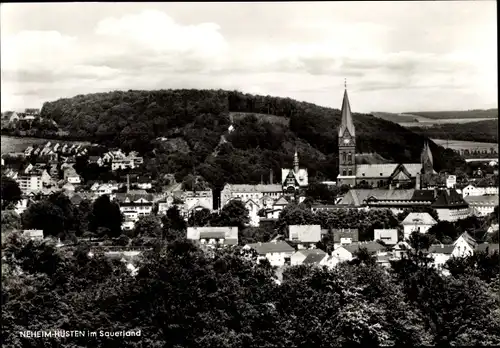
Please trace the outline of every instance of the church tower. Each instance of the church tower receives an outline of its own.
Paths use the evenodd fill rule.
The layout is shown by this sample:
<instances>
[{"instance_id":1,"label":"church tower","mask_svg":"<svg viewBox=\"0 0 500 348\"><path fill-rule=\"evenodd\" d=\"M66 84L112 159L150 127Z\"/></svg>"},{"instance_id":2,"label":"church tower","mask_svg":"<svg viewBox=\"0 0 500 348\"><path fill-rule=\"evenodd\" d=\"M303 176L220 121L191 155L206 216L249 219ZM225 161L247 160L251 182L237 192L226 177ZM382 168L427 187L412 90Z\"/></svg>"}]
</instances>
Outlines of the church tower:
<instances>
[{"instance_id":1,"label":"church tower","mask_svg":"<svg viewBox=\"0 0 500 348\"><path fill-rule=\"evenodd\" d=\"M339 159L339 174L337 178L338 185L342 185L346 184L352 186L356 185L356 174L355 155L356 145L355 130L352 117L351 110L346 87L346 84L343 99L341 113L341 123L338 135Z\"/></svg>"},{"instance_id":2,"label":"church tower","mask_svg":"<svg viewBox=\"0 0 500 348\"><path fill-rule=\"evenodd\" d=\"M424 140L424 145L421 156L422 172L422 174L431 174L434 172L433 165L433 157L427 140Z\"/></svg>"}]
</instances>

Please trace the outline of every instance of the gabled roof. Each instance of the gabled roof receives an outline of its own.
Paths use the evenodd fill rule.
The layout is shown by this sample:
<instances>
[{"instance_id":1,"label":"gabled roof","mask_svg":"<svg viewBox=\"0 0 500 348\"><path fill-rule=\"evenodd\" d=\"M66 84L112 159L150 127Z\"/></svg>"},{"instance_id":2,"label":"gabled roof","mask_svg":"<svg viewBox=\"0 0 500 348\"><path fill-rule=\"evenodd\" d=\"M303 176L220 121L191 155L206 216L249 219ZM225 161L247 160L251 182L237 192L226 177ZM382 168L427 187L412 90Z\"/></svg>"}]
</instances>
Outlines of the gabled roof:
<instances>
[{"instance_id":1,"label":"gabled roof","mask_svg":"<svg viewBox=\"0 0 500 348\"><path fill-rule=\"evenodd\" d=\"M406 201L410 201L413 196L415 189L401 190L395 190L373 189L351 189L344 195L338 205L349 205L360 206L365 204L364 202L368 200L371 196L377 200L391 200L395 201L399 200Z\"/></svg>"},{"instance_id":2,"label":"gabled roof","mask_svg":"<svg viewBox=\"0 0 500 348\"><path fill-rule=\"evenodd\" d=\"M426 213L416 213L412 212L400 223L403 225L413 225L417 224L422 225L433 225L437 223L436 221L430 214Z\"/></svg>"},{"instance_id":3,"label":"gabled roof","mask_svg":"<svg viewBox=\"0 0 500 348\"><path fill-rule=\"evenodd\" d=\"M285 205L285 206L289 204L290 203L286 200L284 196L282 196L272 205Z\"/></svg>"},{"instance_id":4,"label":"gabled roof","mask_svg":"<svg viewBox=\"0 0 500 348\"><path fill-rule=\"evenodd\" d=\"M202 231L204 232L200 232L200 239L224 239L226 234L225 232L221 231Z\"/></svg>"},{"instance_id":5,"label":"gabled roof","mask_svg":"<svg viewBox=\"0 0 500 348\"><path fill-rule=\"evenodd\" d=\"M341 112L341 124L339 130L339 137L342 137L346 129L353 138L355 135L355 130L352 117L350 105L348 97L347 90L345 90L344 93Z\"/></svg>"},{"instance_id":6,"label":"gabled roof","mask_svg":"<svg viewBox=\"0 0 500 348\"><path fill-rule=\"evenodd\" d=\"M435 202L431 206L434 208L466 208L470 205L463 199L464 198L453 189L447 189L441 191L438 196Z\"/></svg>"},{"instance_id":7,"label":"gabled roof","mask_svg":"<svg viewBox=\"0 0 500 348\"><path fill-rule=\"evenodd\" d=\"M260 243L256 243L248 244L249 247L255 250L256 250L259 255L263 255L269 253L281 253L285 252L288 253L292 253L296 250L288 244L282 241L278 241L276 242Z\"/></svg>"},{"instance_id":8,"label":"gabled roof","mask_svg":"<svg viewBox=\"0 0 500 348\"><path fill-rule=\"evenodd\" d=\"M477 241L471 236L466 232L465 232L452 244L455 246L460 238L464 239L473 249L477 245Z\"/></svg>"}]
</instances>

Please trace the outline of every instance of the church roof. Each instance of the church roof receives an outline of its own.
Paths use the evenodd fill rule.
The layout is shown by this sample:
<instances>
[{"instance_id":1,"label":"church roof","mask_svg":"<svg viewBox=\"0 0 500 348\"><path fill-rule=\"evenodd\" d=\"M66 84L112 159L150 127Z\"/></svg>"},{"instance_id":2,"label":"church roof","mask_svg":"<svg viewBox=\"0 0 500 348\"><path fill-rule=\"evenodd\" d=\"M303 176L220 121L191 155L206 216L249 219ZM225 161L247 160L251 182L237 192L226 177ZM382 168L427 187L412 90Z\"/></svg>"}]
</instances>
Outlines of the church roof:
<instances>
[{"instance_id":1,"label":"church roof","mask_svg":"<svg viewBox=\"0 0 500 348\"><path fill-rule=\"evenodd\" d=\"M414 194L415 189L399 190L371 189L351 189L344 195L338 205L350 205L357 206L364 205L366 200L371 197L372 197L378 200L393 200L410 201Z\"/></svg>"},{"instance_id":2,"label":"church roof","mask_svg":"<svg viewBox=\"0 0 500 348\"><path fill-rule=\"evenodd\" d=\"M351 112L350 104L348 98L347 90L345 90L342 104L341 115L341 124L339 130L339 137L343 135L346 129L347 129L349 133L353 138L355 135L355 130L352 117Z\"/></svg>"},{"instance_id":3,"label":"church roof","mask_svg":"<svg viewBox=\"0 0 500 348\"><path fill-rule=\"evenodd\" d=\"M243 184L228 184L224 187L227 188L233 192L247 193L260 192L264 193L269 192L281 192L282 190L282 186L278 184L259 184L255 185Z\"/></svg>"}]
</instances>

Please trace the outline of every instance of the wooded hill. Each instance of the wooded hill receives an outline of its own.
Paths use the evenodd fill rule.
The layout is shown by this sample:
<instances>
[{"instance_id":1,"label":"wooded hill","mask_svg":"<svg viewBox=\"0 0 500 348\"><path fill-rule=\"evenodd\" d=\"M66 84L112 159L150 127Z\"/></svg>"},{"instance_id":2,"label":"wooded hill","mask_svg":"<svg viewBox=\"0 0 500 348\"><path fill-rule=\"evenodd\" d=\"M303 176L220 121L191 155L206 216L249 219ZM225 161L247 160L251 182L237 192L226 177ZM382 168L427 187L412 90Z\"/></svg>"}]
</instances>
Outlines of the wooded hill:
<instances>
[{"instance_id":1,"label":"wooded hill","mask_svg":"<svg viewBox=\"0 0 500 348\"><path fill-rule=\"evenodd\" d=\"M338 127L340 123L340 110L320 106L287 98L244 94L237 91L213 90L177 90L135 91L134 90L82 95L45 103L41 111L42 117L54 120L73 137L84 138L111 147L120 147L125 150L137 150L146 155L146 165L155 178L158 174L174 173L179 180L194 170L215 187L220 187L226 183L259 183L263 178L268 179L270 168L274 173L276 182L282 166L291 165L295 145L299 148L301 166L308 167L310 177L335 179L338 173ZM424 137L394 123L376 118L371 115L354 113L357 139L357 152L376 152L386 159L397 162L419 162ZM436 170L446 169L450 171L464 164L453 152L431 143ZM172 147L158 146L157 137L180 138L189 146L189 152L172 150ZM231 112L241 116L233 118L235 131L227 135ZM288 122L276 123L276 117L286 118ZM342 91L338 90L338 101L341 106ZM275 116L267 122L263 115ZM258 118L248 114L260 114ZM221 141L222 134L227 142Z\"/></svg>"},{"instance_id":2,"label":"wooded hill","mask_svg":"<svg viewBox=\"0 0 500 348\"><path fill-rule=\"evenodd\" d=\"M412 127L412 131L419 133L430 138L438 139L459 140L465 141L484 142L498 143L498 119L493 119L491 120L486 120L474 122L457 124L447 124L435 125L431 127Z\"/></svg>"}]
</instances>

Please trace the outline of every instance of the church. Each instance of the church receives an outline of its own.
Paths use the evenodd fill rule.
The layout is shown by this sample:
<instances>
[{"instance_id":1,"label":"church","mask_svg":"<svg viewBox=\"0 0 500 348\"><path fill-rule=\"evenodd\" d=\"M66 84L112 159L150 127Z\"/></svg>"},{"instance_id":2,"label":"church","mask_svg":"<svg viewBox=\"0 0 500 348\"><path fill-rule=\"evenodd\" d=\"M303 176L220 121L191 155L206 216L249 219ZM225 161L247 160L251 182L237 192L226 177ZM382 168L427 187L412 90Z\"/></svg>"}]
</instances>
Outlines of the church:
<instances>
[{"instance_id":1,"label":"church","mask_svg":"<svg viewBox=\"0 0 500 348\"><path fill-rule=\"evenodd\" d=\"M352 187L361 184L366 184L374 188L380 188L387 187L391 188L406 187L413 185L420 187L421 174L434 173L432 154L427 142L425 142L421 157L421 163L407 163L361 164L361 158L367 154L356 154L356 136L347 90L345 88L343 99L341 113L341 123L338 133L339 163L339 173L337 180L337 185L348 185Z\"/></svg>"}]
</instances>

